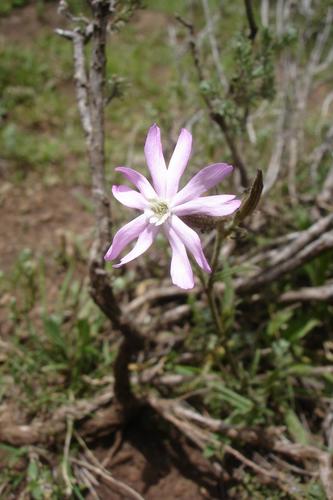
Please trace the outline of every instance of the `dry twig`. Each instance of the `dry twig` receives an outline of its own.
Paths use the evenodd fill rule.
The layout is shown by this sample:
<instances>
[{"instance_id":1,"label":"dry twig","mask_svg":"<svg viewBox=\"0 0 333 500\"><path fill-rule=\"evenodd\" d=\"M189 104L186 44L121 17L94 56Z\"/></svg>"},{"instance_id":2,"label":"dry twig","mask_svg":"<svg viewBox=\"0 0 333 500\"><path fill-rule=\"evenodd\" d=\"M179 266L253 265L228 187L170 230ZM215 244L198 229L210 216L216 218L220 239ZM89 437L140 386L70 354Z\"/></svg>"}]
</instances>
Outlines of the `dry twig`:
<instances>
[{"instance_id":1,"label":"dry twig","mask_svg":"<svg viewBox=\"0 0 333 500\"><path fill-rule=\"evenodd\" d=\"M92 465L84 460L80 460L72 459L72 461L80 465L93 472L100 476L118 492L122 494L126 494L133 498L137 500L144 500L143 497L130 487L124 483L114 478L99 461L94 454L89 448L83 439L79 434L75 432L75 436L79 443L83 449L87 457L93 465Z\"/></svg>"},{"instance_id":2,"label":"dry twig","mask_svg":"<svg viewBox=\"0 0 333 500\"><path fill-rule=\"evenodd\" d=\"M217 442L213 435L219 432L233 440L237 440L241 443L264 448L287 456L294 460L303 462L312 461L317 462L321 480L328 498L333 498L333 488L332 457L330 453L313 446L293 443L283 436L280 429L240 428L228 426L223 421L200 415L196 410L190 409L177 401L160 399L154 396L149 396L148 400L151 405L158 413L175 426L200 448L204 448L208 444ZM294 497L298 492L293 489L283 475L271 474L246 458L239 452L230 446L229 452L252 469L275 480Z\"/></svg>"},{"instance_id":3,"label":"dry twig","mask_svg":"<svg viewBox=\"0 0 333 500\"><path fill-rule=\"evenodd\" d=\"M204 100L211 118L217 124L224 136L232 155L234 166L239 170L241 183L243 187L248 187L248 178L246 168L235 140L223 115L214 111L214 106L207 94L204 94ZM189 36L189 46L193 60L194 66L196 70L199 82L204 83L205 79L204 72L200 58L195 30L193 24L185 20L181 16L176 16L176 19L188 30Z\"/></svg>"},{"instance_id":4,"label":"dry twig","mask_svg":"<svg viewBox=\"0 0 333 500\"><path fill-rule=\"evenodd\" d=\"M282 302L294 302L301 301L299 302L318 301L329 301L333 300L333 283L329 283L323 286L313 287L307 287L301 288L297 290L292 290L284 293L280 296L279 300Z\"/></svg>"},{"instance_id":5,"label":"dry twig","mask_svg":"<svg viewBox=\"0 0 333 500\"><path fill-rule=\"evenodd\" d=\"M71 417L67 417L67 427L64 448L62 463L61 470L62 470L62 474L66 487L65 493L66 497L70 498L73 490L73 486L68 472L69 460L69 455L70 447L73 431L73 420Z\"/></svg>"},{"instance_id":6,"label":"dry twig","mask_svg":"<svg viewBox=\"0 0 333 500\"><path fill-rule=\"evenodd\" d=\"M126 495L126 497L131 498L135 500L144 500L144 498L132 488L123 482L114 478L114 477L100 466L93 465L88 462L89 461L72 458L71 459L72 462L92 472L98 476L108 485L114 490L118 493L122 495Z\"/></svg>"},{"instance_id":7,"label":"dry twig","mask_svg":"<svg viewBox=\"0 0 333 500\"><path fill-rule=\"evenodd\" d=\"M252 42L254 42L258 29L256 23L254 14L253 9L252 0L244 0L246 13L247 18L250 30L249 37Z\"/></svg>"},{"instance_id":8,"label":"dry twig","mask_svg":"<svg viewBox=\"0 0 333 500\"><path fill-rule=\"evenodd\" d=\"M320 254L333 248L333 232L332 230L323 234L303 248L295 255L280 263L263 270L252 277L247 279L240 279L235 282L235 287L239 292L248 293L257 290L299 267L300 267Z\"/></svg>"}]
</instances>

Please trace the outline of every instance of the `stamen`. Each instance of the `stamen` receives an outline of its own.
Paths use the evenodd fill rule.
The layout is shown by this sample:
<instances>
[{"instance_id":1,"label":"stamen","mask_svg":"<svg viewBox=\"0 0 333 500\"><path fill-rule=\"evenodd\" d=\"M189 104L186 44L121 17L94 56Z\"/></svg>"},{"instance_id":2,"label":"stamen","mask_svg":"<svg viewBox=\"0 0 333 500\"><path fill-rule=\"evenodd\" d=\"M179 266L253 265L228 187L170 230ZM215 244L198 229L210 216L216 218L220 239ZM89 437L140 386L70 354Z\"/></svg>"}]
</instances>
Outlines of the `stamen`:
<instances>
[{"instance_id":1,"label":"stamen","mask_svg":"<svg viewBox=\"0 0 333 500\"><path fill-rule=\"evenodd\" d=\"M150 223L157 226L163 224L171 214L168 202L164 200L154 199L150 200L150 207L145 212L148 219Z\"/></svg>"}]
</instances>

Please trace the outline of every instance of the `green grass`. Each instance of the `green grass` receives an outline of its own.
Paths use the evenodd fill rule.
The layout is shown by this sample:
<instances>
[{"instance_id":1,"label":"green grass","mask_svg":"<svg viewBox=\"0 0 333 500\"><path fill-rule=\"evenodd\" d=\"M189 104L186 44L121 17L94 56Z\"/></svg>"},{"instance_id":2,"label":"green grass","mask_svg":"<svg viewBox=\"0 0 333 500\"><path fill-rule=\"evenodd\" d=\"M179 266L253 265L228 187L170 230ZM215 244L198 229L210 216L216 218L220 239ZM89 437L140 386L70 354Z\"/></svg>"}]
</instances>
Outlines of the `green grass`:
<instances>
[{"instance_id":1,"label":"green grass","mask_svg":"<svg viewBox=\"0 0 333 500\"><path fill-rule=\"evenodd\" d=\"M0 15L6 15L10 14L13 9L27 5L28 1L29 0L2 0L0 7Z\"/></svg>"},{"instance_id":2,"label":"green grass","mask_svg":"<svg viewBox=\"0 0 333 500\"><path fill-rule=\"evenodd\" d=\"M34 412L49 407L50 403L64 402L69 391L77 398L87 387L82 376L88 374L92 377L97 377L110 372L112 356L107 338L103 334L105 321L103 316L91 300L84 280L76 276L75 261L72 257L67 265L68 269L61 277L56 298L49 302L48 287L50 283L46 274L46 266L43 259L36 259L28 248L21 253L10 274L3 278L1 284L2 293L9 294L7 302L8 315L13 333L11 341L15 356L9 356L0 367L2 375L10 373L13 382L22 392L22 405ZM2 397L6 397L6 391L4 391Z\"/></svg>"}]
</instances>

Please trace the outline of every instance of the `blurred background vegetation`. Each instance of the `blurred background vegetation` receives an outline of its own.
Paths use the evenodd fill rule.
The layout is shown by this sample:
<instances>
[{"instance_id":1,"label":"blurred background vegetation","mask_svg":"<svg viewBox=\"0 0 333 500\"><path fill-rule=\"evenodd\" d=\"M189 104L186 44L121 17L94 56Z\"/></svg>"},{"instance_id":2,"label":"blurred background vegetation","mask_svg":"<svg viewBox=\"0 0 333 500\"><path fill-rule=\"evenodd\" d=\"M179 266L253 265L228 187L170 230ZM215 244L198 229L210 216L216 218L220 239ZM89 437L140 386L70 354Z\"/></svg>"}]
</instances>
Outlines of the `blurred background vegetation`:
<instances>
[{"instance_id":1,"label":"blurred background vegetation","mask_svg":"<svg viewBox=\"0 0 333 500\"><path fill-rule=\"evenodd\" d=\"M132 366L133 378L157 366L156 379L145 383L164 397L178 397L231 425L272 427L283 426L291 441L329 450L332 445L333 321L332 294L318 300L280 300L288 291L331 286L333 274L332 246L252 293L236 293L235 280L254 274L304 231L332 212L332 135L332 26L331 1L253 1L257 32L252 39L243 1L193 0L146 0L143 6L109 38L106 87L112 99L106 110L107 177L109 184L118 180L113 168L121 164L144 170L143 144L147 130L154 121L160 125L168 158L182 126L192 129L195 150L186 176L215 161L235 162L224 132L208 114L207 101L216 115L223 118L251 180L260 167L267 183L261 205L235 238L226 242L217 279L225 286L219 305L225 335L237 366L237 374L231 371L205 299L194 294L178 294L132 308L132 315L159 347L143 354ZM57 11L57 1L2 0L0 4L0 208L1 212L0 267L0 421L9 417L24 423L53 414L60 406L104 392L112 382L112 365L118 345L117 336L89 296L86 261L94 234L88 162L75 99L71 44L57 36L54 30L68 22ZM54 472L64 459L63 445L52 445L50 460L28 446L15 446L1 435L0 454L0 498L65 498L68 492L61 473ZM208 459L222 461L229 473L223 498L268 499L291 498L328 499L317 472L298 472L295 463L285 472L296 490L282 488L278 481L264 482L256 472L223 455L226 438L216 433L214 442L203 451ZM167 276L169 257L163 238L150 252L120 271L111 273L118 299L125 306L155 287L170 286ZM204 75L200 82L188 44L188 30L174 15L193 24ZM69 461L66 466L73 485L72 498L84 498L91 493ZM246 193L237 173L223 187L224 192ZM114 203L113 215L115 228L128 218L127 212ZM84 0L68 1L75 13L88 13ZM260 457L258 464L285 467L273 457ZM160 379L168 375L179 376L177 385L162 385ZM69 453L75 458L81 446L73 437ZM199 489L184 498L210 498ZM208 254L212 235L205 234ZM246 450L252 457L258 450ZM102 493L101 498L115 498Z\"/></svg>"}]
</instances>

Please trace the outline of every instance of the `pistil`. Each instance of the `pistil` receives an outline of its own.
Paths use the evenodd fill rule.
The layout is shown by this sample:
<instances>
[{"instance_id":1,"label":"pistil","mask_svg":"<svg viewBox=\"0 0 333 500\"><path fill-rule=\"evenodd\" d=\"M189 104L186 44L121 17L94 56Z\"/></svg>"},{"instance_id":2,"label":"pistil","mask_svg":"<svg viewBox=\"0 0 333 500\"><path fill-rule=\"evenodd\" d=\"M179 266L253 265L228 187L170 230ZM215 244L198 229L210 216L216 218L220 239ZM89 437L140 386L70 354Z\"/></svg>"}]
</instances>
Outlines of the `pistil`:
<instances>
[{"instance_id":1,"label":"pistil","mask_svg":"<svg viewBox=\"0 0 333 500\"><path fill-rule=\"evenodd\" d=\"M154 199L150 201L150 208L145 211L147 217L150 223L157 226L163 224L171 214L170 209L168 203L164 200Z\"/></svg>"}]
</instances>

